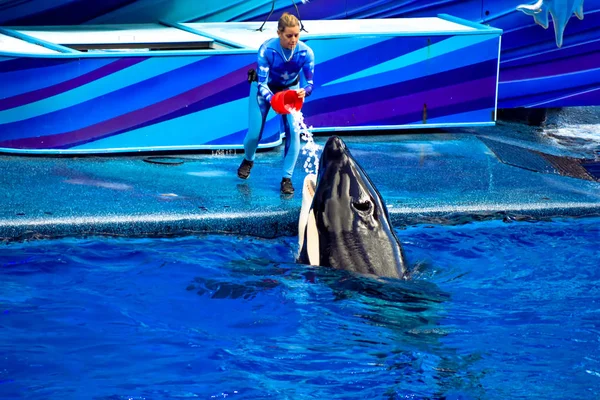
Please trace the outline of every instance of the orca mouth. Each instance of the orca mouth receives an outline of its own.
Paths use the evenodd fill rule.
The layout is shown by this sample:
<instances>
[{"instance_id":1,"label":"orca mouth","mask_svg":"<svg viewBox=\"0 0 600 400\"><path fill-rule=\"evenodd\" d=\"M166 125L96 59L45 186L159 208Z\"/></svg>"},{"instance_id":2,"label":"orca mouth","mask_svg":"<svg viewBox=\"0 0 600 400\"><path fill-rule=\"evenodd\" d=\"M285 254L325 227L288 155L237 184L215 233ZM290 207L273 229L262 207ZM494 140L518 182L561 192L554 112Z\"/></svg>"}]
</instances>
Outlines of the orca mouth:
<instances>
[{"instance_id":1,"label":"orca mouth","mask_svg":"<svg viewBox=\"0 0 600 400\"><path fill-rule=\"evenodd\" d=\"M363 213L370 212L372 209L372 203L369 201L353 201L352 203L352 207L356 210Z\"/></svg>"},{"instance_id":2,"label":"orca mouth","mask_svg":"<svg viewBox=\"0 0 600 400\"><path fill-rule=\"evenodd\" d=\"M345 144L339 136L333 135L328 139L325 147L330 147L337 150L344 149L346 148Z\"/></svg>"},{"instance_id":3,"label":"orca mouth","mask_svg":"<svg viewBox=\"0 0 600 400\"><path fill-rule=\"evenodd\" d=\"M336 136L331 136L327 141L324 147L323 154L324 158L333 159L337 159L343 155L346 151L346 147L345 144L340 137Z\"/></svg>"}]
</instances>

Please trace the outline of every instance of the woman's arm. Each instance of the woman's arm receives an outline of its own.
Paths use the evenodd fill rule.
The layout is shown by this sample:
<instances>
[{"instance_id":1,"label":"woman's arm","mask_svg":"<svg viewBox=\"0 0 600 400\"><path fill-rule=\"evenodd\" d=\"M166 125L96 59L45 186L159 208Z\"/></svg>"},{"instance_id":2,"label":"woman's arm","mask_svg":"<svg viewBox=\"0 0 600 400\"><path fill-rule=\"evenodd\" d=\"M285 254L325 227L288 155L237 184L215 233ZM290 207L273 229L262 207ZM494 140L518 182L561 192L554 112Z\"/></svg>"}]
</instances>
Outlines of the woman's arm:
<instances>
[{"instance_id":1,"label":"woman's arm","mask_svg":"<svg viewBox=\"0 0 600 400\"><path fill-rule=\"evenodd\" d=\"M261 95L269 102L270 102L273 95L268 85L269 72L270 68L270 63L268 59L269 53L266 44L263 44L260 48L258 52L258 69L257 73L258 77L258 88Z\"/></svg>"},{"instance_id":2,"label":"woman's arm","mask_svg":"<svg viewBox=\"0 0 600 400\"><path fill-rule=\"evenodd\" d=\"M308 48L306 59L304 64L302 68L303 73L306 80L306 85L302 88L306 91L306 96L310 96L312 92L313 88L313 84L314 66L315 65L314 58L314 54L312 49Z\"/></svg>"}]
</instances>

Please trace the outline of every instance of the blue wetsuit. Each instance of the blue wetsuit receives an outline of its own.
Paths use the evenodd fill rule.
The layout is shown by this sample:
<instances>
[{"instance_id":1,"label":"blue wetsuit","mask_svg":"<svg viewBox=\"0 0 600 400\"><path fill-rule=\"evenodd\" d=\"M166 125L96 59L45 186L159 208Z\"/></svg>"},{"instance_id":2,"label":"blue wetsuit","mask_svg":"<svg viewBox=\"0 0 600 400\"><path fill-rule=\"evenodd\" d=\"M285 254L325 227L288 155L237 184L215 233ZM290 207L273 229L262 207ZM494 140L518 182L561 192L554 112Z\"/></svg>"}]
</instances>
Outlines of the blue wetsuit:
<instances>
[{"instance_id":1,"label":"blue wetsuit","mask_svg":"<svg viewBox=\"0 0 600 400\"><path fill-rule=\"evenodd\" d=\"M305 91L307 97L311 94L313 86L314 60L313 51L305 44L299 41L293 51L281 47L279 38L272 38L263 43L258 52L258 82L252 82L249 100L249 126L244 142L245 158L250 161L254 161L255 153L262 136L267 115L271 107L270 102L274 94L283 90L299 88L299 77L301 70L304 75L306 82ZM298 156L300 148L300 133L295 131L292 116L288 114L282 116L286 137L285 144L283 174L283 178L291 178Z\"/></svg>"}]
</instances>

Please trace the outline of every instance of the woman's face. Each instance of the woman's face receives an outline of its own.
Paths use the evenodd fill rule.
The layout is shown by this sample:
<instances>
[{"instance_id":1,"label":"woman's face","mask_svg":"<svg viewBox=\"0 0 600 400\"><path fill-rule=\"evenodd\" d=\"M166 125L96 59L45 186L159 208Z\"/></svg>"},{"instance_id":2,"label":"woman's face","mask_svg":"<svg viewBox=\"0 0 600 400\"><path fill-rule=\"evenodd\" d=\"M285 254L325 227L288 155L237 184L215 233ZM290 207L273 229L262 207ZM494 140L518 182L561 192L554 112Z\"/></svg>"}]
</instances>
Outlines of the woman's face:
<instances>
[{"instance_id":1,"label":"woman's face","mask_svg":"<svg viewBox=\"0 0 600 400\"><path fill-rule=\"evenodd\" d=\"M280 39L280 43L282 47L292 50L294 49L298 42L300 34L300 29L298 25L293 27L286 27L284 31L278 31L278 35Z\"/></svg>"}]
</instances>

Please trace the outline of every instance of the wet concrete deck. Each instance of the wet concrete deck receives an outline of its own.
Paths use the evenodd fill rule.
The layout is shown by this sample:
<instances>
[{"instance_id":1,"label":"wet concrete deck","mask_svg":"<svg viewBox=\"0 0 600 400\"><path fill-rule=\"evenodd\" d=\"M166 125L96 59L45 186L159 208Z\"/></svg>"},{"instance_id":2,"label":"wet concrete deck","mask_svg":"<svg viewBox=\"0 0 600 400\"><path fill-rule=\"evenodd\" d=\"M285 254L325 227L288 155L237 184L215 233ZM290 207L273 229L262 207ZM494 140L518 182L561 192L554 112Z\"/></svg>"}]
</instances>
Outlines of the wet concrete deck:
<instances>
[{"instance_id":1,"label":"wet concrete deck","mask_svg":"<svg viewBox=\"0 0 600 400\"><path fill-rule=\"evenodd\" d=\"M103 234L131 236L181 234L196 232L226 232L270 237L296 234L301 197L300 189L305 173L302 167L304 159L301 153L293 179L297 192L292 198L282 198L279 193L283 148L258 153L252 174L247 181L240 180L236 173L242 154L171 154L171 161L181 161L175 165L149 163L147 158L154 155L134 156L59 158L1 155L0 161L1 176L0 239L15 240L39 237L72 236ZM577 157L594 157L594 148L571 147L558 144L522 124L501 121L498 126L484 129L433 133L402 133L371 136L342 136L354 156L367 172L387 203L395 227L418 223L454 223L487 218L551 217L600 215L600 182L549 173L541 173L502 162L484 140L510 144L519 148ZM315 142L323 144L328 137L317 137Z\"/></svg>"}]
</instances>

